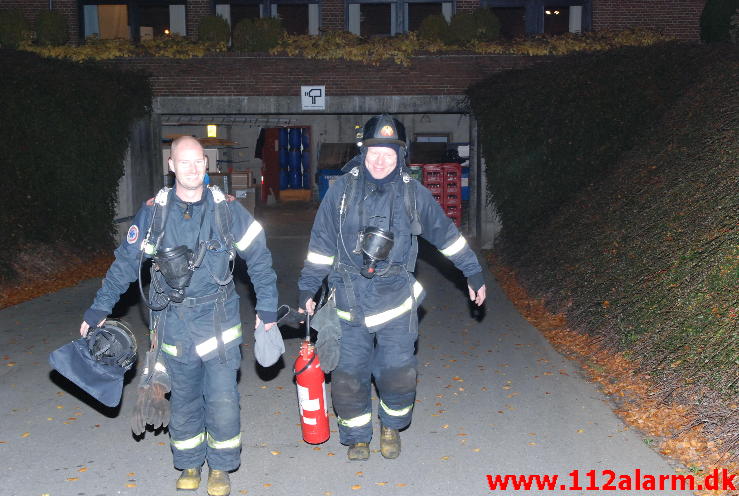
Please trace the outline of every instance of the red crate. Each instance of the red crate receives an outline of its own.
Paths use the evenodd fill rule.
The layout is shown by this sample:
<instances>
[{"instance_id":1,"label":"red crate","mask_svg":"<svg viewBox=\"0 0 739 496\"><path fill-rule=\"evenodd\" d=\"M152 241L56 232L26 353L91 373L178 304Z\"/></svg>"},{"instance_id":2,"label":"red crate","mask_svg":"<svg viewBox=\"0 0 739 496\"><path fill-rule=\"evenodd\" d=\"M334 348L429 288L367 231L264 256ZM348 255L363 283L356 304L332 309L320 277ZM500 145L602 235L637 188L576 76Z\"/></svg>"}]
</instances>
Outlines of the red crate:
<instances>
[{"instance_id":1,"label":"red crate","mask_svg":"<svg viewBox=\"0 0 739 496\"><path fill-rule=\"evenodd\" d=\"M461 213L457 213L453 214L447 214L448 217L453 220L453 221L457 227L461 227Z\"/></svg>"},{"instance_id":2,"label":"red crate","mask_svg":"<svg viewBox=\"0 0 739 496\"><path fill-rule=\"evenodd\" d=\"M457 183L457 184L461 184L461 165L458 163L445 163L441 165L443 171L444 181L445 183L453 181Z\"/></svg>"},{"instance_id":3,"label":"red crate","mask_svg":"<svg viewBox=\"0 0 739 496\"><path fill-rule=\"evenodd\" d=\"M443 169L440 165L436 164L424 164L423 169L423 184L425 185L429 182L437 183L443 185L444 183Z\"/></svg>"},{"instance_id":4,"label":"red crate","mask_svg":"<svg viewBox=\"0 0 739 496\"><path fill-rule=\"evenodd\" d=\"M448 180L444 186L444 190L445 194L454 194L460 197L461 193L460 182L456 180Z\"/></svg>"},{"instance_id":5,"label":"red crate","mask_svg":"<svg viewBox=\"0 0 739 496\"><path fill-rule=\"evenodd\" d=\"M438 196L441 197L444 195L444 191L442 186L440 185L442 184L434 183L430 183L425 185L427 189L431 191L434 196Z\"/></svg>"},{"instance_id":6,"label":"red crate","mask_svg":"<svg viewBox=\"0 0 739 496\"><path fill-rule=\"evenodd\" d=\"M456 193L445 193L443 197L444 198L444 202L443 206L452 206L461 207L461 195Z\"/></svg>"}]
</instances>

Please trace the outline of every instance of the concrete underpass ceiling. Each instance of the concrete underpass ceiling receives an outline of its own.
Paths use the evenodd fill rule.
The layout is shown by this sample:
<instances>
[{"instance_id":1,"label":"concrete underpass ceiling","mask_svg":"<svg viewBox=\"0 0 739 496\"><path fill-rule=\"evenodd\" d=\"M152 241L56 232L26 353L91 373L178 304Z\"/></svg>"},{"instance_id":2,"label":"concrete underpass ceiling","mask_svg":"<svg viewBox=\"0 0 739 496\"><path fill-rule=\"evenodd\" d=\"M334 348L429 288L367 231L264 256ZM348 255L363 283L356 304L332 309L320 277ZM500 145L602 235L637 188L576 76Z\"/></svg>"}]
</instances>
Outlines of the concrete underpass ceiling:
<instances>
[{"instance_id":1,"label":"concrete underpass ceiling","mask_svg":"<svg viewBox=\"0 0 739 496\"><path fill-rule=\"evenodd\" d=\"M210 124L223 125L246 125L254 127L277 127L293 125L296 119L276 116L231 115L174 115L170 114L161 116L161 124L171 126L206 125Z\"/></svg>"}]
</instances>

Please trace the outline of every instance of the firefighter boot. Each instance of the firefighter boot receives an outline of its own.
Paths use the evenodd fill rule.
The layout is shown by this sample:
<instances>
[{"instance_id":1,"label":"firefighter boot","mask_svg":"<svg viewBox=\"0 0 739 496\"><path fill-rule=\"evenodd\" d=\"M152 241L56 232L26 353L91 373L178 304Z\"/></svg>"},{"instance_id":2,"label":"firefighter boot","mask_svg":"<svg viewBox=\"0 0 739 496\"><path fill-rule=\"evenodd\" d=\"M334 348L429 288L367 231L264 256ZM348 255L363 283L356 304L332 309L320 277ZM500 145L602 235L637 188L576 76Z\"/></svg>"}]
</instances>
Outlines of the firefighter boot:
<instances>
[{"instance_id":1,"label":"firefighter boot","mask_svg":"<svg viewBox=\"0 0 739 496\"><path fill-rule=\"evenodd\" d=\"M380 448L382 456L387 459L395 459L400 455L401 449L401 443L399 433L397 429L392 429L381 425Z\"/></svg>"},{"instance_id":2,"label":"firefighter boot","mask_svg":"<svg viewBox=\"0 0 739 496\"><path fill-rule=\"evenodd\" d=\"M349 460L358 461L364 461L368 459L370 454L369 447L368 443L363 442L359 442L351 445L348 449L347 455Z\"/></svg>"},{"instance_id":3,"label":"firefighter boot","mask_svg":"<svg viewBox=\"0 0 739 496\"><path fill-rule=\"evenodd\" d=\"M230 494L231 488L228 472L224 471L211 469L209 472L207 491L209 496L227 496Z\"/></svg>"},{"instance_id":4,"label":"firefighter boot","mask_svg":"<svg viewBox=\"0 0 739 496\"><path fill-rule=\"evenodd\" d=\"M199 486L201 478L201 468L191 468L189 469L184 469L178 479L176 483L176 490L197 490Z\"/></svg>"}]
</instances>

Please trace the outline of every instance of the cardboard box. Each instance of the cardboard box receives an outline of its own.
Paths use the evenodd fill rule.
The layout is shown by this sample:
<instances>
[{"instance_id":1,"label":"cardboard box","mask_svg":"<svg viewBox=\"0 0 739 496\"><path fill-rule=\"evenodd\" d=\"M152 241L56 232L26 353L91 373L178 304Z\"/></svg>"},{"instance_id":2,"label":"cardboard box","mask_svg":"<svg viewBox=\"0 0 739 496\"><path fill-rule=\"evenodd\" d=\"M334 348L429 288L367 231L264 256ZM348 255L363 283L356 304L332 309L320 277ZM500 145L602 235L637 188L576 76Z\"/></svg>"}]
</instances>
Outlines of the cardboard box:
<instances>
[{"instance_id":1,"label":"cardboard box","mask_svg":"<svg viewBox=\"0 0 739 496\"><path fill-rule=\"evenodd\" d=\"M246 170L244 171L235 171L231 173L231 185L233 190L240 190L244 189L253 188L253 170Z\"/></svg>"},{"instance_id":2,"label":"cardboard box","mask_svg":"<svg viewBox=\"0 0 739 496\"><path fill-rule=\"evenodd\" d=\"M311 201L312 197L312 190L308 189L287 189L279 191L279 201L282 202L297 201L301 201L306 202Z\"/></svg>"},{"instance_id":3,"label":"cardboard box","mask_svg":"<svg viewBox=\"0 0 739 496\"><path fill-rule=\"evenodd\" d=\"M247 189L234 189L233 193L236 199L239 203L241 203L253 216L256 202L256 196L254 188L249 188Z\"/></svg>"}]
</instances>

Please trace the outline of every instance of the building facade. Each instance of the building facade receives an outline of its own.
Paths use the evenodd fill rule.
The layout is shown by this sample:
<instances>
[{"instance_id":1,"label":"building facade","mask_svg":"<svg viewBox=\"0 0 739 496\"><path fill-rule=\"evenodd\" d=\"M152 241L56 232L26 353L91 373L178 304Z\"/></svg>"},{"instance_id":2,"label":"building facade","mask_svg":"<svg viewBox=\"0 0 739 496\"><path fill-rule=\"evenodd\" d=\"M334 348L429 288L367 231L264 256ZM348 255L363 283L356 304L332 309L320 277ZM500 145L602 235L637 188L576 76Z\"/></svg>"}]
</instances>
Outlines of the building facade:
<instances>
[{"instance_id":1,"label":"building facade","mask_svg":"<svg viewBox=\"0 0 739 496\"><path fill-rule=\"evenodd\" d=\"M699 18L706 0L398 0L0 0L0 8L20 8L31 22L41 10L52 8L67 16L71 40L78 43L87 37L145 39L175 34L196 38L198 25L204 15L219 14L233 26L244 18L279 17L288 33L318 35L324 31L345 30L364 36L389 36L416 30L427 15L441 14L449 21L455 13L468 12L480 7L491 9L501 21L503 36L512 37L541 33L552 34L610 29L619 30L631 27L647 27L684 40L699 40Z\"/></svg>"}]
</instances>

